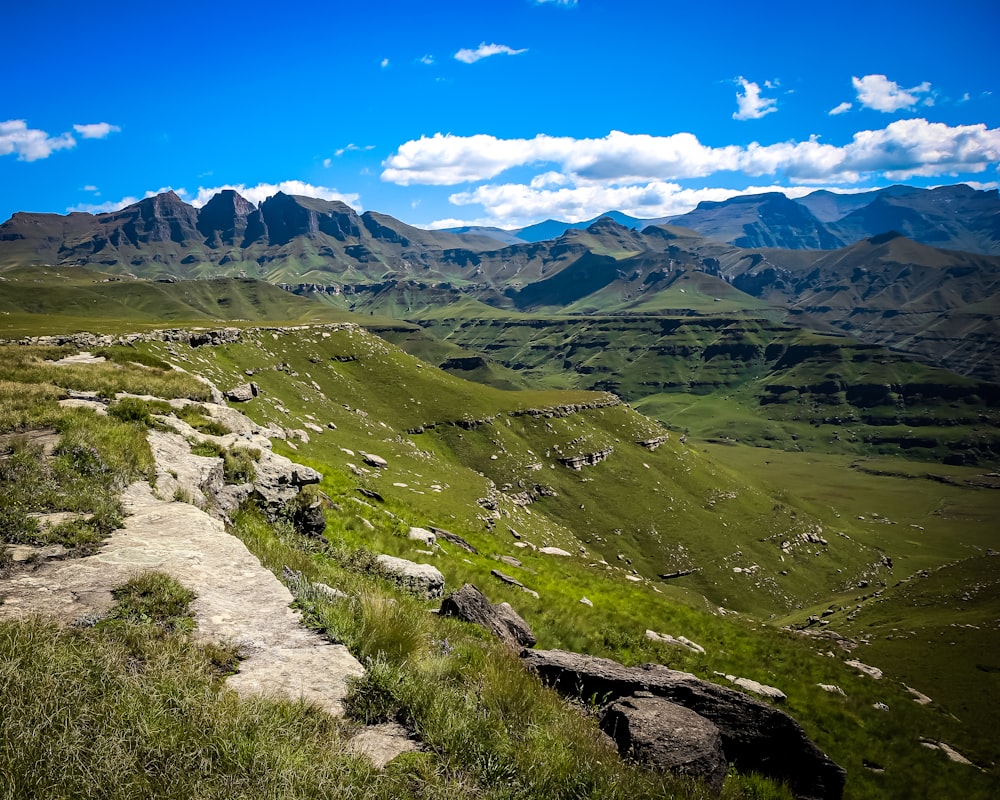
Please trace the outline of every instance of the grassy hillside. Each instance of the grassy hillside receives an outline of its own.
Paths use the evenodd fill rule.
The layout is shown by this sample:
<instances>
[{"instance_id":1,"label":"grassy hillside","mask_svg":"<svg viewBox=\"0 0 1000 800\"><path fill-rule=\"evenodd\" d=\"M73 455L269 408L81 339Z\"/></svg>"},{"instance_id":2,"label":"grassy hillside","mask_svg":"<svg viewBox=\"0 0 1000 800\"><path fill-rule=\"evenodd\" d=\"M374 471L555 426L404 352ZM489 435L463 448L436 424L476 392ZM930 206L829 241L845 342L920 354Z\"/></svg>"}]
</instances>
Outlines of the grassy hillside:
<instances>
[{"instance_id":1,"label":"grassy hillside","mask_svg":"<svg viewBox=\"0 0 1000 800\"><path fill-rule=\"evenodd\" d=\"M24 336L96 330L115 332L133 331L143 327L176 327L195 324L241 323L264 320L288 323L334 321L349 318L345 312L292 295L270 284L250 279L232 278L174 282L160 282L116 276L80 267L27 267L0 271L0 338L18 338Z\"/></svg>"},{"instance_id":2,"label":"grassy hillside","mask_svg":"<svg viewBox=\"0 0 1000 800\"><path fill-rule=\"evenodd\" d=\"M425 767L405 767L399 786L427 785L425 796L489 796L493 785L516 785L509 797L609 796L595 757L559 769L583 780L552 791L517 752L564 752L561 724L537 694L510 705L491 696L490 657L459 624L427 619L428 604L398 595L367 572L373 552L433 562L451 589L473 581L495 602L506 600L533 625L541 647L562 647L637 663L657 661L721 683L731 673L781 688L789 696L785 707L848 773L847 798L994 796L1000 752L989 732L998 695L991 651L995 628L988 550L995 545L996 490L981 488L983 470L953 465L940 471L896 458L855 463L844 455L713 444L669 430L601 391L582 388L503 392L444 372L359 327L319 327L303 330L247 330L237 343L214 347L151 342L117 353L113 364L58 369L42 362L66 351L6 350L0 384L11 398L36 398L3 423L15 432L40 424L64 388L94 388L111 395L127 379L149 379L148 365L168 362L207 377L224 389L253 379L262 393L240 408L256 420L289 430L275 449L324 473L321 489L333 500L325 542L270 529L248 510L234 529L280 575L287 564L307 577L358 592L358 603L332 610L300 585L295 589L315 624L371 656L390 654L382 678L399 687L388 694L426 730L433 748ZM519 358L555 385L560 360L624 374L636 360L614 319L550 321L520 317L469 324L485 341L518 348ZM716 319L716 358L701 359L721 385L752 375L757 363L735 357L753 343L766 353L769 327ZM671 369L691 380L693 360L680 347L704 353L705 320L662 320L655 348L674 359ZM759 408L712 392L683 396L704 404L701 425L724 428L733 409L763 428ZM460 535L478 551L469 552L445 541L429 555L405 536L409 525L436 526ZM487 720L474 736L467 727L450 737L424 686L442 692L450 720ZM646 629L688 637L706 648L702 655L647 640ZM948 743L979 766L954 763L921 745L920 737ZM457 351L396 329L426 356L450 358ZM949 684L932 649L947 635L957 678ZM843 663L854 657L885 672L878 682ZM729 797L755 797L745 778L730 780ZM539 597L496 580L496 568L514 577ZM903 683L929 695L934 703L917 705ZM850 359L845 374L854 382L867 368ZM795 361L802 386L816 383L802 361ZM831 635L833 631L858 643L849 654ZM530 708L534 734L515 733ZM366 452L386 459L384 470L365 461ZM454 654L443 653L441 641L461 642ZM175 741L194 742L192 731L181 731ZM562 548L569 556L540 552L546 546ZM845 694L825 692L819 684L838 685ZM674 580L659 575L696 569Z\"/></svg>"}]
</instances>

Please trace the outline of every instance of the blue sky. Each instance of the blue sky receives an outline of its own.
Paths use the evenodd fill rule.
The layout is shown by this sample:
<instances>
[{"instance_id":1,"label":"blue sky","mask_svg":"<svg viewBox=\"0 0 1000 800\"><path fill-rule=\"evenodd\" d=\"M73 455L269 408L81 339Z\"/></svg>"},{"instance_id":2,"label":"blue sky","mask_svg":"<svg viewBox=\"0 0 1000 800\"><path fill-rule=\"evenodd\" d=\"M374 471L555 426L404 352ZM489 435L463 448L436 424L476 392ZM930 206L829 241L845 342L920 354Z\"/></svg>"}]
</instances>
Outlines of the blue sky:
<instances>
[{"instance_id":1,"label":"blue sky","mask_svg":"<svg viewBox=\"0 0 1000 800\"><path fill-rule=\"evenodd\" d=\"M515 227L551 217L576 221L615 208L645 219L685 212L699 201L778 186L797 196L817 188L853 191L904 182L920 187L960 182L994 189L1000 176L1000 71L995 58L1000 7L996 0L843 2L697 3L668 0L530 0L394 2L199 2L86 4L58 0L43 4L17 4L5 9L0 100L0 221L16 211L110 210L166 188L199 205L220 187L235 187L255 203L278 190L337 199L423 226L471 223Z\"/></svg>"}]
</instances>

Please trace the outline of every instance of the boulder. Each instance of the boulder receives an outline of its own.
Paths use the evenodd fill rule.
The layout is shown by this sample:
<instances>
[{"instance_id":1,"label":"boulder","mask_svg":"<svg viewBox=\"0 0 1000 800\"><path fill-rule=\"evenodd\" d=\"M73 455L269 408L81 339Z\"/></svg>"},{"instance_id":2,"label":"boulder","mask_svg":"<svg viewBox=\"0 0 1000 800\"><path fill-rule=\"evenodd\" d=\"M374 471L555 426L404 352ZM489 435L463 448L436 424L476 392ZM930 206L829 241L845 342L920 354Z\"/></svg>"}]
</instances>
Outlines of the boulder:
<instances>
[{"instance_id":1,"label":"boulder","mask_svg":"<svg viewBox=\"0 0 1000 800\"><path fill-rule=\"evenodd\" d=\"M296 508L293 518L293 523L297 531L305 535L319 537L323 534L327 525L322 502L317 499L308 504L303 504Z\"/></svg>"},{"instance_id":2,"label":"boulder","mask_svg":"<svg viewBox=\"0 0 1000 800\"><path fill-rule=\"evenodd\" d=\"M388 578L405 590L426 598L433 598L442 596L444 585L444 577L440 571L432 565L420 564L392 556L382 554L377 556L376 561L379 570Z\"/></svg>"},{"instance_id":3,"label":"boulder","mask_svg":"<svg viewBox=\"0 0 1000 800\"><path fill-rule=\"evenodd\" d=\"M436 538L435 534L428 530L418 527L410 527L407 536L409 540L420 542L429 547L433 547L436 542Z\"/></svg>"},{"instance_id":4,"label":"boulder","mask_svg":"<svg viewBox=\"0 0 1000 800\"><path fill-rule=\"evenodd\" d=\"M725 757L743 772L753 771L788 783L796 797L806 800L838 800L842 797L846 773L811 741L796 721L780 710L740 692L704 681L691 674L654 664L628 668L614 661L560 650L526 650L521 653L524 663L550 685L565 693L578 697L619 698L645 691L684 706L715 724L721 732Z\"/></svg>"},{"instance_id":5,"label":"boulder","mask_svg":"<svg viewBox=\"0 0 1000 800\"><path fill-rule=\"evenodd\" d=\"M224 397L228 400L235 402L245 402L250 400L258 395L259 389L255 382L242 384L224 392Z\"/></svg>"},{"instance_id":6,"label":"boulder","mask_svg":"<svg viewBox=\"0 0 1000 800\"><path fill-rule=\"evenodd\" d=\"M544 547L539 548L538 552L549 555L564 557L570 557L572 554L564 549L552 546Z\"/></svg>"},{"instance_id":7,"label":"boulder","mask_svg":"<svg viewBox=\"0 0 1000 800\"><path fill-rule=\"evenodd\" d=\"M703 780L718 794L721 790L728 766L720 732L716 725L693 711L662 698L650 696L624 698L608 705L601 711L600 726L615 742L621 755L662 771L668 771Z\"/></svg>"},{"instance_id":8,"label":"boulder","mask_svg":"<svg viewBox=\"0 0 1000 800\"><path fill-rule=\"evenodd\" d=\"M263 451L261 460L255 464L254 494L267 509L273 510L282 506L294 498L302 486L317 483L322 479L322 475L314 469L295 463L285 457L270 451Z\"/></svg>"},{"instance_id":9,"label":"boulder","mask_svg":"<svg viewBox=\"0 0 1000 800\"><path fill-rule=\"evenodd\" d=\"M370 466L385 470L388 466L388 462L380 456L374 454L362 452L359 451L359 454L365 463Z\"/></svg>"},{"instance_id":10,"label":"boulder","mask_svg":"<svg viewBox=\"0 0 1000 800\"><path fill-rule=\"evenodd\" d=\"M502 603L494 605L473 584L464 584L462 588L445 598L442 602L439 614L446 616L452 616L479 625L492 633L511 648L530 647L536 643L536 638L528 625L508 603Z\"/></svg>"}]
</instances>

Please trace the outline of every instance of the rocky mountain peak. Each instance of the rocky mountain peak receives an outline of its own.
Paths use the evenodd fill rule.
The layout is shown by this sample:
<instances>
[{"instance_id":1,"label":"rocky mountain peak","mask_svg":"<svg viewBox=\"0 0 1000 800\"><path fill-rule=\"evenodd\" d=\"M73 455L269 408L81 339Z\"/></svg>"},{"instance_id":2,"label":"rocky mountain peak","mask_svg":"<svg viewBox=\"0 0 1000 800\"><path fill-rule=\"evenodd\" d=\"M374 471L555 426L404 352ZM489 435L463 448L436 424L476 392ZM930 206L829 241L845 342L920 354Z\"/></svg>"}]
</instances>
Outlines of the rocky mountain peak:
<instances>
[{"instance_id":1,"label":"rocky mountain peak","mask_svg":"<svg viewBox=\"0 0 1000 800\"><path fill-rule=\"evenodd\" d=\"M197 228L210 246L245 246L263 236L266 232L262 214L253 204L231 189L226 189L216 194L199 210Z\"/></svg>"}]
</instances>

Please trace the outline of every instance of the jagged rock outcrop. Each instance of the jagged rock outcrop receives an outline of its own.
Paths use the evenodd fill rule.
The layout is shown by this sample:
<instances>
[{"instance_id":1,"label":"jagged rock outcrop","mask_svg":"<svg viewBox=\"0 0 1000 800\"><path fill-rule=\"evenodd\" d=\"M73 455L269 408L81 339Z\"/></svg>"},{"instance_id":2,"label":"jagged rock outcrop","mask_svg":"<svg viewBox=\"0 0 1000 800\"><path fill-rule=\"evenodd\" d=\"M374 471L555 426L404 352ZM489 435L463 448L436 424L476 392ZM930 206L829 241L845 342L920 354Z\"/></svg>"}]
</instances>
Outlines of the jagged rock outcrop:
<instances>
[{"instance_id":1,"label":"jagged rock outcrop","mask_svg":"<svg viewBox=\"0 0 1000 800\"><path fill-rule=\"evenodd\" d=\"M384 554L377 556L376 563L379 570L382 574L405 590L428 599L442 596L444 585L444 576L436 567L426 564L421 564Z\"/></svg>"},{"instance_id":2,"label":"jagged rock outcrop","mask_svg":"<svg viewBox=\"0 0 1000 800\"><path fill-rule=\"evenodd\" d=\"M526 650L521 655L524 663L546 683L567 694L579 697L620 698L644 691L686 707L715 724L721 733L726 758L742 771L753 771L787 782L796 796L802 800L838 800L842 797L846 773L813 743L795 720L783 712L742 693L704 681L691 674L652 664L629 668L611 660L557 650Z\"/></svg>"},{"instance_id":3,"label":"jagged rock outcrop","mask_svg":"<svg viewBox=\"0 0 1000 800\"><path fill-rule=\"evenodd\" d=\"M689 776L705 781L716 793L720 792L728 767L721 734L717 726L704 717L682 706L647 693L640 693L647 695L626 698L613 702L603 709L600 716L600 726L615 742L622 756L633 759L653 768Z\"/></svg>"},{"instance_id":4,"label":"jagged rock outcrop","mask_svg":"<svg viewBox=\"0 0 1000 800\"><path fill-rule=\"evenodd\" d=\"M233 190L226 189L213 196L198 212L197 227L209 247L245 247L266 235L266 226L261 213L255 206Z\"/></svg>"},{"instance_id":5,"label":"jagged rock outcrop","mask_svg":"<svg viewBox=\"0 0 1000 800\"><path fill-rule=\"evenodd\" d=\"M530 627L520 615L507 603L491 604L479 589L471 584L464 584L462 588L445 598L442 602L439 614L446 616L452 616L483 627L512 648L531 647L536 643L536 639Z\"/></svg>"},{"instance_id":6,"label":"jagged rock outcrop","mask_svg":"<svg viewBox=\"0 0 1000 800\"><path fill-rule=\"evenodd\" d=\"M304 486L317 483L322 479L322 475L314 469L293 462L286 457L268 451L266 455L255 467L256 477L253 483L253 495L267 511L276 511L295 498L299 491Z\"/></svg>"},{"instance_id":7,"label":"jagged rock outcrop","mask_svg":"<svg viewBox=\"0 0 1000 800\"><path fill-rule=\"evenodd\" d=\"M592 466L607 459L613 451L613 448L607 448L596 452L586 453L574 456L561 457L557 460L565 466L578 471L584 466Z\"/></svg>"}]
</instances>

